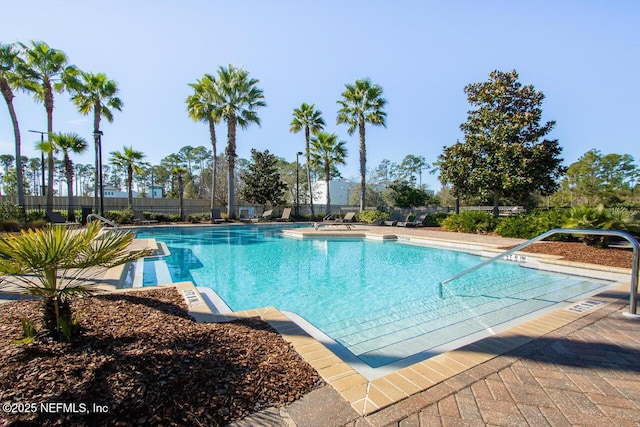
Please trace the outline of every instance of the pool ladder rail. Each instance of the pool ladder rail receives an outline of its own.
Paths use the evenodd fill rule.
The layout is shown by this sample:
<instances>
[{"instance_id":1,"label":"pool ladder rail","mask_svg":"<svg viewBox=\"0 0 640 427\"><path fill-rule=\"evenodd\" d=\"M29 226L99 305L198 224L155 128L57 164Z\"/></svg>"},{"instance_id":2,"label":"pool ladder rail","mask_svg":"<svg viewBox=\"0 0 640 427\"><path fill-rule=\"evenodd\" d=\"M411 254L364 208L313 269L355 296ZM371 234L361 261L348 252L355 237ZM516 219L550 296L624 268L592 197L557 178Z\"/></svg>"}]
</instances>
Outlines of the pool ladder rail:
<instances>
[{"instance_id":1,"label":"pool ladder rail","mask_svg":"<svg viewBox=\"0 0 640 427\"><path fill-rule=\"evenodd\" d=\"M94 218L100 221L104 224L105 224L109 225L115 229L119 228L118 227L118 224L114 223L116 222L111 221L104 217L96 213L91 213L86 218L87 222L89 222Z\"/></svg>"},{"instance_id":2,"label":"pool ladder rail","mask_svg":"<svg viewBox=\"0 0 640 427\"><path fill-rule=\"evenodd\" d=\"M639 272L640 244L636 238L627 232L615 230L580 229L570 228L557 228L548 231L537 236L498 255L463 271L440 282L440 291L442 296L442 289L445 284L464 276L483 267L496 261L502 260L507 256L524 248L534 243L556 234L572 234L622 237L630 243L633 247L632 270L631 275L629 312L624 312L623 315L636 319L640 319L640 314L637 314L638 270Z\"/></svg>"}]
</instances>

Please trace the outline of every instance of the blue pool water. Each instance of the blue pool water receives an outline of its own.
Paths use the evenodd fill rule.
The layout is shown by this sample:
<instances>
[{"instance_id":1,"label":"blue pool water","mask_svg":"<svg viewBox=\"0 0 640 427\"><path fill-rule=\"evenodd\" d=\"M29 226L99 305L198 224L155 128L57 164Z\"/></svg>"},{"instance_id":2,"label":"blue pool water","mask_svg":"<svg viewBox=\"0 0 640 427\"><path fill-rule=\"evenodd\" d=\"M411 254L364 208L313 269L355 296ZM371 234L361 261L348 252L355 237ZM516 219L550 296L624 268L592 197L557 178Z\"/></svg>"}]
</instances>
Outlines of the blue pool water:
<instances>
[{"instance_id":1,"label":"blue pool water","mask_svg":"<svg viewBox=\"0 0 640 427\"><path fill-rule=\"evenodd\" d=\"M608 286L612 282L549 273L521 267L512 262L494 263L442 287L440 281L481 262L482 258L464 253L390 242L374 242L361 239L294 239L283 237L280 226L244 226L243 227L163 228L139 230L138 238L153 238L166 244L171 253L166 262L172 281L192 281L198 286L210 287L235 311L268 306L297 313L343 346L371 367L383 366L420 353L426 355L460 338L497 327L515 318L579 300ZM145 268L145 284L157 284L154 268Z\"/></svg>"}]
</instances>

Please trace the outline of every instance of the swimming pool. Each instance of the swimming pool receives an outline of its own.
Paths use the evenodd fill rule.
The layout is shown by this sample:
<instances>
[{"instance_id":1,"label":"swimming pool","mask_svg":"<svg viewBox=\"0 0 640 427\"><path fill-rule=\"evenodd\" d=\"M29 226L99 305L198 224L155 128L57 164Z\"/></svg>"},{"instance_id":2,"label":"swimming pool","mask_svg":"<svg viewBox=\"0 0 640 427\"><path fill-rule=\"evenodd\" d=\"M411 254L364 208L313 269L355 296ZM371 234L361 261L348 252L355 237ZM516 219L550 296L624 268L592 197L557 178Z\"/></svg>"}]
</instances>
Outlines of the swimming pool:
<instances>
[{"instance_id":1,"label":"swimming pool","mask_svg":"<svg viewBox=\"0 0 640 427\"><path fill-rule=\"evenodd\" d=\"M371 368L395 364L417 357L424 358L454 348L477 334L490 334L514 320L581 300L613 284L609 281L550 273L522 267L512 262L493 263L445 286L440 285L441 281L482 261L480 257L465 253L404 244L396 241L376 242L360 239L290 239L282 235L283 226L258 225L256 226L151 228L138 230L138 238L153 238L166 244L172 255L164 259L166 270L158 269L157 260L144 263L146 285L152 285L163 280L192 282L198 286L211 287L233 311L270 306L298 314L330 337Z\"/></svg>"}]
</instances>

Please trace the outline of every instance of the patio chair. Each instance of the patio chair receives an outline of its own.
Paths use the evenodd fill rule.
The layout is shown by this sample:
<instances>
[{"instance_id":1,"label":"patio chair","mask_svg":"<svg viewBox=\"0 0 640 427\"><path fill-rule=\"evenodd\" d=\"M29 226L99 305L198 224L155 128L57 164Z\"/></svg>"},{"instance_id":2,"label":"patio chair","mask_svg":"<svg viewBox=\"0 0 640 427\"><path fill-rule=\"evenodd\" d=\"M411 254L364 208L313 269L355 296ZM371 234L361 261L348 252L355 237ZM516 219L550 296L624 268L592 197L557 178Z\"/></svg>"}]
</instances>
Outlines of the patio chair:
<instances>
[{"instance_id":1,"label":"patio chair","mask_svg":"<svg viewBox=\"0 0 640 427\"><path fill-rule=\"evenodd\" d=\"M53 225L59 226L74 227L80 227L81 224L77 222L67 222L66 220L60 212L50 211L45 212L45 219L49 221Z\"/></svg>"},{"instance_id":2,"label":"patio chair","mask_svg":"<svg viewBox=\"0 0 640 427\"><path fill-rule=\"evenodd\" d=\"M386 226L396 226L399 220L400 222L403 218L401 214L395 213L394 213L389 220L385 220L382 224Z\"/></svg>"},{"instance_id":3,"label":"patio chair","mask_svg":"<svg viewBox=\"0 0 640 427\"><path fill-rule=\"evenodd\" d=\"M149 220L144 217L144 213L142 211L133 209L134 217L134 224L139 224L146 225L155 223L159 222L156 220Z\"/></svg>"},{"instance_id":4,"label":"patio chair","mask_svg":"<svg viewBox=\"0 0 640 427\"><path fill-rule=\"evenodd\" d=\"M255 222L267 221L271 220L273 210L266 210L268 211L264 211L261 217L257 218L254 218L250 221Z\"/></svg>"},{"instance_id":5,"label":"patio chair","mask_svg":"<svg viewBox=\"0 0 640 427\"><path fill-rule=\"evenodd\" d=\"M215 208L211 210L211 222L214 223L222 223L227 221L223 218L222 219L221 213L219 208Z\"/></svg>"},{"instance_id":6,"label":"patio chair","mask_svg":"<svg viewBox=\"0 0 640 427\"><path fill-rule=\"evenodd\" d=\"M284 208L282 213L281 217L276 219L276 221L290 221L291 211L293 209L289 208Z\"/></svg>"},{"instance_id":7,"label":"patio chair","mask_svg":"<svg viewBox=\"0 0 640 427\"><path fill-rule=\"evenodd\" d=\"M409 216L408 214L405 220L406 221L400 221L395 225L402 227L420 227L424 226L424 222L426 218L427 214L426 213L420 215L409 221L410 214Z\"/></svg>"}]
</instances>

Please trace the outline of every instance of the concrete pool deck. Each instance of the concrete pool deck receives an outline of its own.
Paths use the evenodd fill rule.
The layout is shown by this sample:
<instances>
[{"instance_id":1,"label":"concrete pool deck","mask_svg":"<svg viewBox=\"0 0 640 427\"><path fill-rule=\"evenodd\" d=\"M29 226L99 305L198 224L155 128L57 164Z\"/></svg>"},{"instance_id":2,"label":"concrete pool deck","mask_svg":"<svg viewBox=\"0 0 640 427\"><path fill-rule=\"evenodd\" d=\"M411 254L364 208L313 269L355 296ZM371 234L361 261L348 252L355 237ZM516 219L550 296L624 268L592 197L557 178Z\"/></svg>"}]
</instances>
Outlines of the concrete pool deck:
<instances>
[{"instance_id":1,"label":"concrete pool deck","mask_svg":"<svg viewBox=\"0 0 640 427\"><path fill-rule=\"evenodd\" d=\"M274 326L322 376L329 385L282 410L262 412L237 423L237 425L296 425L300 426L341 425L357 426L508 425L640 425L640 374L640 334L637 321L621 315L628 307L629 285L624 284L593 297L602 304L575 310L561 309L456 350L442 354L369 382L294 324L285 316L272 308L237 314L241 316L260 316ZM382 237L394 235L432 239L462 249L468 245L498 248L518 244L524 240L416 229L358 226L349 230L338 225L299 231L301 238L376 235ZM591 268L585 264L567 263L574 268ZM617 273L630 273L630 269L611 269Z\"/></svg>"}]
</instances>

